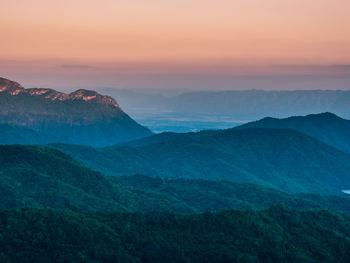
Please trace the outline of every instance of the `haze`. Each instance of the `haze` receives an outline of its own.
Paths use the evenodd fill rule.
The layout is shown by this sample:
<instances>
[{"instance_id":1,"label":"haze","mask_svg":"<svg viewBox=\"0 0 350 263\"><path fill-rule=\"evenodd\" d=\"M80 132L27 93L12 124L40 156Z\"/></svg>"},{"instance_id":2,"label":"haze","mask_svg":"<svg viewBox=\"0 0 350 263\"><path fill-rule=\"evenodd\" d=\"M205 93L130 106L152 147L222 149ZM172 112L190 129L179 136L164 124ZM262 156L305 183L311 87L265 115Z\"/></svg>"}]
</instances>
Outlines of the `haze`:
<instances>
[{"instance_id":1,"label":"haze","mask_svg":"<svg viewBox=\"0 0 350 263\"><path fill-rule=\"evenodd\" d=\"M350 2L346 0L307 0L303 1L257 0L180 1L159 0L139 1L85 0L68 1L62 0L1 0L0 32L2 37L0 45L0 69L2 76L16 80L27 86L47 86L65 89L81 86L91 87L146 88L223 89L249 89L253 88L274 89L348 89L350 82L350 18Z\"/></svg>"}]
</instances>

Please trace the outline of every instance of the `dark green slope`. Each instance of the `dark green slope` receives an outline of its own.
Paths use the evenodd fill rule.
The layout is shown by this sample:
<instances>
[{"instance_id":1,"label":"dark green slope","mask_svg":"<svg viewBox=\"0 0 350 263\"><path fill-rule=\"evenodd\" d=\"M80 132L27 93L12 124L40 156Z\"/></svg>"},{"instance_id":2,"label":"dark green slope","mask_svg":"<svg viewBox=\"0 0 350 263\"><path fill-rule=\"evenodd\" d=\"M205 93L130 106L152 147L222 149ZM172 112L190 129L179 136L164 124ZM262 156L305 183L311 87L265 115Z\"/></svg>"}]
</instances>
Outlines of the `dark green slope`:
<instances>
[{"instance_id":1,"label":"dark green slope","mask_svg":"<svg viewBox=\"0 0 350 263\"><path fill-rule=\"evenodd\" d=\"M350 262L350 217L335 215L323 210L296 211L278 206L264 211L227 211L216 213L207 213L195 215L176 215L167 213L131 214L83 214L67 210L46 210L28 209L0 212L0 261L6 263L26 263L33 262L50 263L63 262L110 263L114 262L133 263L149 262L156 263L190 262L194 263L215 262L219 263L229 262L250 263L284 262L289 263L319 262L328 263L334 262L345 263Z\"/></svg>"},{"instance_id":2,"label":"dark green slope","mask_svg":"<svg viewBox=\"0 0 350 263\"><path fill-rule=\"evenodd\" d=\"M237 182L248 182L263 185L292 193L302 192L306 193L339 194L341 190L350 187L350 156L315 139L291 129L267 129L254 128L250 129L233 129L218 131L206 131L197 133L173 134L166 141L163 134L137 141L124 146L109 147L100 149L87 148L68 145L52 145L71 155L88 166L109 175L130 175L138 173L169 178L197 178L215 180L231 180Z\"/></svg>"},{"instance_id":3,"label":"dark green slope","mask_svg":"<svg viewBox=\"0 0 350 263\"><path fill-rule=\"evenodd\" d=\"M274 190L252 185L241 185L225 182L188 181L186 180L170 181L138 175L138 176L114 178L105 176L84 167L68 156L56 150L35 146L0 146L0 209L9 209L19 207L74 207L84 211L138 211L165 210L181 212L196 212L221 209L246 207L261 208L277 202L287 201L293 198ZM265 198L265 202L260 202L261 195Z\"/></svg>"},{"instance_id":4,"label":"dark green slope","mask_svg":"<svg viewBox=\"0 0 350 263\"><path fill-rule=\"evenodd\" d=\"M350 200L347 195L341 196L324 196L312 194L306 194L292 195L276 190L252 184L241 184L228 181L218 181L178 179L174 179L170 180L139 175L124 177L110 177L111 182L121 185L135 195L133 199L129 195L129 201L134 200L137 205L133 207L134 211L144 211L159 210L164 211L191 212L218 211L231 208L240 209L246 208L259 209L266 208L272 205L282 203L294 209L319 208L328 209L335 212L342 213L350 215Z\"/></svg>"},{"instance_id":5,"label":"dark green slope","mask_svg":"<svg viewBox=\"0 0 350 263\"><path fill-rule=\"evenodd\" d=\"M225 209L249 207L255 209L265 208L273 204L282 203L297 209L306 208L326 208L336 212L345 213L350 213L350 201L347 197L308 195L291 195L268 188L251 184L241 184L223 181L189 180L183 179L169 180L138 175L126 177L106 177L99 173L86 168L78 163L70 157L56 150L35 146L0 146L0 210L24 207L73 207L83 211L151 211L155 210L187 213L192 212L215 211Z\"/></svg>"},{"instance_id":6,"label":"dark green slope","mask_svg":"<svg viewBox=\"0 0 350 263\"><path fill-rule=\"evenodd\" d=\"M348 153L350 153L350 121L341 118L334 114L326 112L328 113L315 114L304 116L291 117L283 119L270 118L270 117L257 121L248 123L238 127L235 129L252 128L267 128L284 129L289 128L294 129L308 135Z\"/></svg>"},{"instance_id":7,"label":"dark green slope","mask_svg":"<svg viewBox=\"0 0 350 263\"><path fill-rule=\"evenodd\" d=\"M0 146L0 208L4 209L18 207L44 207L48 206L57 207L66 207L73 206L85 210L121 209L117 202L111 202L116 192L106 178L99 173L84 167L65 154L56 150L35 146Z\"/></svg>"}]
</instances>

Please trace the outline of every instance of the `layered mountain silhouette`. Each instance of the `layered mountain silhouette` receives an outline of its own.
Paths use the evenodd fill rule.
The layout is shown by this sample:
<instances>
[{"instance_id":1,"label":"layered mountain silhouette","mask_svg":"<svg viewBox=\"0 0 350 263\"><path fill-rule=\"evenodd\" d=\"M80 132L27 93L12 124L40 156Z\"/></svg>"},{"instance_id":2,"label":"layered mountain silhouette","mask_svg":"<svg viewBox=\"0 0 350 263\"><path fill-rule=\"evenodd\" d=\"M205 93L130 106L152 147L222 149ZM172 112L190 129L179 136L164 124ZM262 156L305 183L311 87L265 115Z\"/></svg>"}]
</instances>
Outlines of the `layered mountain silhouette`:
<instances>
[{"instance_id":1,"label":"layered mountain silhouette","mask_svg":"<svg viewBox=\"0 0 350 263\"><path fill-rule=\"evenodd\" d=\"M255 120L270 116L280 118L325 112L332 112L345 118L350 118L350 90L279 90L275 91L269 90L234 90L232 91L195 91L175 96L167 100L166 108L180 114L204 115L211 116L228 116L232 119L239 120Z\"/></svg>"},{"instance_id":2,"label":"layered mountain silhouette","mask_svg":"<svg viewBox=\"0 0 350 263\"><path fill-rule=\"evenodd\" d=\"M182 178L220 180L230 180L236 182L249 182L274 188L291 193L339 193L350 186L350 155L309 136L291 129L274 129L251 128L247 129L232 129L216 131L206 131L195 133L177 134L169 133L156 135L120 146L98 149L68 145L52 145L71 155L91 168L98 170L108 175L130 175L138 173L166 178Z\"/></svg>"},{"instance_id":3,"label":"layered mountain silhouette","mask_svg":"<svg viewBox=\"0 0 350 263\"><path fill-rule=\"evenodd\" d=\"M297 209L312 208L326 208L336 212L350 214L350 199L336 196L300 195L290 195L273 189L251 184L241 184L225 181L189 180L184 179L170 180L139 175L123 177L107 177L83 166L69 156L57 150L39 146L0 146L0 210L29 207L42 208L50 207L55 208L71 208L87 212L109 212L113 211L144 212L151 211L194 212L215 211L223 209L244 208L249 207L255 209L267 208L271 205L283 203Z\"/></svg>"},{"instance_id":4,"label":"layered mountain silhouette","mask_svg":"<svg viewBox=\"0 0 350 263\"><path fill-rule=\"evenodd\" d=\"M210 130L193 133L164 133L155 135L134 121L122 111L115 100L92 91L82 90L67 94L48 89L25 89L17 83L0 78L0 144L47 144L42 146L24 145L0 145L0 262L204 262L313 262L349 262L350 234L350 198L341 190L350 189L350 163L349 122L330 113L283 119L267 118L231 129L223 130Z\"/></svg>"},{"instance_id":5,"label":"layered mountain silhouette","mask_svg":"<svg viewBox=\"0 0 350 263\"><path fill-rule=\"evenodd\" d=\"M67 94L50 89L26 89L17 83L0 77L0 123L10 125L12 130L10 135L14 138L16 133L23 137L23 127L32 130L25 133L31 133L36 139L31 141L35 143L60 142L87 145L100 146L111 145L126 141L144 137L152 134L150 130L140 125L133 120L125 113L122 110L114 99L110 97L101 95L94 91L84 90L78 90L72 93ZM7 144L17 143L16 140L8 139ZM3 137L2 142L7 141Z\"/></svg>"},{"instance_id":6,"label":"layered mountain silhouette","mask_svg":"<svg viewBox=\"0 0 350 263\"><path fill-rule=\"evenodd\" d=\"M315 114L323 112L331 112L350 120L350 90L242 90L212 91L214 90L200 91L193 91L181 93L179 90L150 90L138 89L132 90L108 88L100 90L106 94L116 97L125 110L132 113L145 123L148 123L156 128L171 131L183 131L185 127L187 131L204 129L202 127L212 128L214 123L219 127L231 128L227 125L234 125L243 122L250 121L254 121L268 116L276 118L284 118L292 116L301 116L309 114ZM180 120L188 120L187 124L184 121L180 130L177 124L170 121L175 119ZM227 122L227 120L235 120L235 123ZM144 111L140 112L141 107ZM159 122L152 122L155 120Z\"/></svg>"},{"instance_id":7,"label":"layered mountain silhouette","mask_svg":"<svg viewBox=\"0 0 350 263\"><path fill-rule=\"evenodd\" d=\"M283 119L279 119L273 118L268 117L258 121L248 123L241 126L237 127L237 129L248 128L267 128L284 129L288 128L296 130L313 137L337 148L350 154L350 121L339 117L337 115L327 112L325 113L317 114L313 114L305 116L301 116L291 117Z\"/></svg>"}]
</instances>

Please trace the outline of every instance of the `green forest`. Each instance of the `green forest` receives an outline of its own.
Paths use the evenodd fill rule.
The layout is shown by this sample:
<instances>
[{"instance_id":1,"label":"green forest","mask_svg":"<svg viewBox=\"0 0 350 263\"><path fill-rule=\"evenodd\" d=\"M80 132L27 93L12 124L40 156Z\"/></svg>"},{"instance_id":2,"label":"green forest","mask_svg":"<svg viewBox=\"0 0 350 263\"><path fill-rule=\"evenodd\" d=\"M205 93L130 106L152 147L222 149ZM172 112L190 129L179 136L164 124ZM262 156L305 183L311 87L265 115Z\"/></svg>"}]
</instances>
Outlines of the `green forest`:
<instances>
[{"instance_id":1,"label":"green forest","mask_svg":"<svg viewBox=\"0 0 350 263\"><path fill-rule=\"evenodd\" d=\"M97 148L77 145L55 144L37 146L33 145L0 145L0 262L9 263L76 263L101 263L127 262L144 263L181 262L186 263L237 262L241 263L304 262L350 262L350 198L340 190L349 186L350 156L338 146L342 137L340 129L330 131L327 137L321 138L304 134L297 131L297 125L305 128L304 119L292 119L291 123L273 119L273 129L264 127L271 125L271 120L267 119L260 123L251 123L263 128L242 127L237 129L180 134L165 133L111 147ZM23 127L23 137L18 137L19 141L38 137ZM8 136L14 127L3 126ZM333 145L325 142L338 138ZM336 118L327 113L321 117ZM323 124L324 130L330 130Z\"/></svg>"},{"instance_id":2,"label":"green forest","mask_svg":"<svg viewBox=\"0 0 350 263\"><path fill-rule=\"evenodd\" d=\"M208 262L237 262L241 263L260 262L345 262L350 262L350 218L321 210L295 211L283 206L276 206L260 211L246 210L234 210L187 215L182 215L163 212L143 213L112 213L108 214L82 213L66 209L21 209L0 212L0 260L5 263L16 262L26 263L33 262L88 262L125 262L147 262L151 263L162 262L182 262L187 263Z\"/></svg>"},{"instance_id":3,"label":"green forest","mask_svg":"<svg viewBox=\"0 0 350 263\"><path fill-rule=\"evenodd\" d=\"M170 179L140 175L116 177L109 177L85 167L66 154L44 146L0 146L0 262L8 263L83 262L138 262L182 262L187 263L208 262L350 262L350 199L345 195L289 194L275 189L248 183L237 183L230 181L213 181L201 179Z\"/></svg>"}]
</instances>

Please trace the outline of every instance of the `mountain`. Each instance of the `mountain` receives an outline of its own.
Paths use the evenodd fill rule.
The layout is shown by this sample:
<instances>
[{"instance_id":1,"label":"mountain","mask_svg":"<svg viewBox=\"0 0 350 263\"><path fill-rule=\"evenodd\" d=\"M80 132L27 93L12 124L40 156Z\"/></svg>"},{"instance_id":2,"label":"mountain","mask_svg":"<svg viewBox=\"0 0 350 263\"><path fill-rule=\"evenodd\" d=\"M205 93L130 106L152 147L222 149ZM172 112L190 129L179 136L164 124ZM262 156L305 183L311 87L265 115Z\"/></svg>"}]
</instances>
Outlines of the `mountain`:
<instances>
[{"instance_id":1,"label":"mountain","mask_svg":"<svg viewBox=\"0 0 350 263\"><path fill-rule=\"evenodd\" d=\"M39 146L17 146L0 146L0 209L7 209L25 207L74 207L83 211L140 211L165 210L183 212L214 210L221 208L257 207L266 207L277 202L291 201L295 199L277 191L252 185L240 185L227 182L183 181L170 181L138 175L129 177L106 177L81 165L69 156L59 151ZM263 195L266 201L261 204L259 195ZM224 196L220 196L220 193L228 193Z\"/></svg>"},{"instance_id":2,"label":"mountain","mask_svg":"<svg viewBox=\"0 0 350 263\"><path fill-rule=\"evenodd\" d=\"M151 262L258 262L349 262L350 236L350 199L338 196L300 195L291 195L272 189L250 184L240 184L224 181L188 180L182 179L170 180L139 175L127 177L106 177L83 166L69 156L57 150L41 146L29 146L14 145L0 147L0 262L22 263L37 262L85 262L89 263L104 262L128 262L132 263ZM212 135L212 131L201 135L202 139ZM236 207L240 210L217 211ZM147 145L151 145L149 139ZM345 214L333 214L337 212Z\"/></svg>"},{"instance_id":3,"label":"mountain","mask_svg":"<svg viewBox=\"0 0 350 263\"><path fill-rule=\"evenodd\" d=\"M52 137L54 136L49 136L25 127L21 126L5 124L0 124L0 130L1 134L0 139L0 145L13 144L29 144L27 145L36 144L45 144L52 143L56 141L60 141L59 139Z\"/></svg>"},{"instance_id":4,"label":"mountain","mask_svg":"<svg viewBox=\"0 0 350 263\"><path fill-rule=\"evenodd\" d=\"M324 112L332 112L343 118L350 119L350 90L237 90L215 91L196 91L186 92L185 90L155 91L144 89L130 91L114 89L102 89L106 94L116 97L125 110L140 122L157 131L174 131L176 132L195 131L207 129L219 129L230 128L250 121L254 121L268 116L276 118L285 118L291 116L298 116L310 114L316 114Z\"/></svg>"},{"instance_id":5,"label":"mountain","mask_svg":"<svg viewBox=\"0 0 350 263\"><path fill-rule=\"evenodd\" d=\"M327 209L334 212L350 215L350 200L347 195L339 196L304 194L291 195L274 189L252 184L241 184L228 181L212 181L199 179L195 180L183 179L162 179L158 177L155 178L142 175L133 175L135 176L113 177L109 177L112 182L123 186L123 189L130 189L141 201L138 206L134 206L134 211L154 211L191 212L218 211L226 209L262 209L278 204L283 204L298 210L302 209L317 208ZM129 201L137 199L130 196Z\"/></svg>"},{"instance_id":6,"label":"mountain","mask_svg":"<svg viewBox=\"0 0 350 263\"><path fill-rule=\"evenodd\" d=\"M350 90L305 90L283 91L253 90L241 90L239 91L198 91L190 92L174 97L171 104L169 106L171 111L175 107L177 112L215 116L229 116L235 120L256 120L268 116L282 118L324 112L332 112L345 118L350 118ZM174 104L177 100L177 105Z\"/></svg>"},{"instance_id":7,"label":"mountain","mask_svg":"<svg viewBox=\"0 0 350 263\"><path fill-rule=\"evenodd\" d=\"M344 153L307 135L291 129L270 129L253 128L249 129L233 129L214 131L206 131L195 133L178 134L170 133L156 135L120 146L108 147L99 149L68 145L50 145L69 154L89 167L98 170L107 175L132 175L138 173L165 178L179 178L217 180L228 180L241 183L247 182L262 185L291 193L306 193L339 194L341 190L350 187L350 155Z\"/></svg>"},{"instance_id":8,"label":"mountain","mask_svg":"<svg viewBox=\"0 0 350 263\"><path fill-rule=\"evenodd\" d=\"M81 89L69 94L62 93L51 89L26 89L17 83L0 77L0 123L15 126L21 126L35 131L45 135L51 141L87 145L100 146L111 145L130 140L147 136L152 134L148 129L140 125L133 120L125 113L122 110L114 99L110 97L101 95L94 91L83 90ZM8 145L14 143L9 137Z\"/></svg>"},{"instance_id":9,"label":"mountain","mask_svg":"<svg viewBox=\"0 0 350 263\"><path fill-rule=\"evenodd\" d=\"M67 155L56 150L37 146L0 146L0 208L4 209L20 207L60 207L73 206L85 210L90 210L105 209L113 207L120 208L117 203L110 201L114 199L115 192L113 188L106 178L99 173L84 167Z\"/></svg>"},{"instance_id":10,"label":"mountain","mask_svg":"<svg viewBox=\"0 0 350 263\"><path fill-rule=\"evenodd\" d=\"M302 262L345 263L350 261L350 218L321 210L296 211L280 206L261 211L224 211L216 213L207 212L202 214L182 215L156 212L150 213L114 214L85 214L65 209L24 209L0 212L0 262L23 263L35 262L48 263L64 262L109 263L113 262L134 263L172 263L189 262L196 263L211 262L224 263L275 262L298 263Z\"/></svg>"},{"instance_id":11,"label":"mountain","mask_svg":"<svg viewBox=\"0 0 350 263\"><path fill-rule=\"evenodd\" d=\"M350 199L346 197L309 195L291 195L272 189L251 184L239 184L227 181L185 180L186 179L169 180L139 175L124 177L106 177L81 165L67 155L56 150L37 146L17 146L0 146L0 210L28 207L44 208L48 207L59 208L73 208L80 211L93 212L101 212L124 211L133 212L162 211L168 211L186 213L194 212L215 211L234 208L239 209L249 207L253 209L267 208L271 205L283 203L296 209L311 208L326 208L332 211L350 214Z\"/></svg>"},{"instance_id":12,"label":"mountain","mask_svg":"<svg viewBox=\"0 0 350 263\"><path fill-rule=\"evenodd\" d=\"M258 121L248 123L237 127L237 129L248 128L263 128L286 129L288 128L296 130L313 137L337 148L350 154L350 121L343 119L332 113L327 112L320 114L313 114L305 116L301 116L291 117L283 119L279 119L268 117Z\"/></svg>"}]
</instances>

